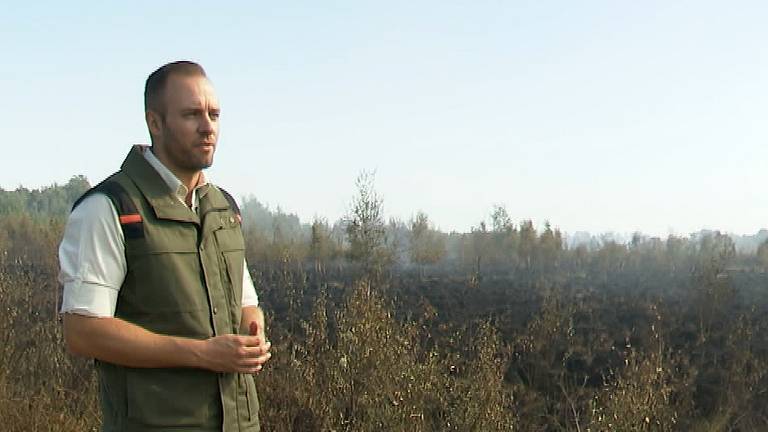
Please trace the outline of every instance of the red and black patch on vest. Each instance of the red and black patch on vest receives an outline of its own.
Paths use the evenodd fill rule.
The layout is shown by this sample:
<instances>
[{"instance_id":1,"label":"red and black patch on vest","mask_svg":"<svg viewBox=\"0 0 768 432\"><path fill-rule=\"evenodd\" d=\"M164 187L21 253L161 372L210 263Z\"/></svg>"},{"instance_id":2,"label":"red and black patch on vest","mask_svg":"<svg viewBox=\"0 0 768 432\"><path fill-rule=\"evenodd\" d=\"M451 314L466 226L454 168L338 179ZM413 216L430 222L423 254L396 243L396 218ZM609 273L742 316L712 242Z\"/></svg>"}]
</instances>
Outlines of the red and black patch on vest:
<instances>
[{"instance_id":1,"label":"red and black patch on vest","mask_svg":"<svg viewBox=\"0 0 768 432\"><path fill-rule=\"evenodd\" d=\"M125 238L140 238L144 236L143 221L140 214L136 213L130 214L123 215L119 217L120 222Z\"/></svg>"},{"instance_id":2,"label":"red and black patch on vest","mask_svg":"<svg viewBox=\"0 0 768 432\"><path fill-rule=\"evenodd\" d=\"M143 220L135 204L128 194L124 187L116 181L107 179L95 186L78 199L73 206L73 210L78 206L83 199L93 193L104 193L112 202L117 212L119 220L125 239L135 239L144 237L144 233Z\"/></svg>"}]
</instances>

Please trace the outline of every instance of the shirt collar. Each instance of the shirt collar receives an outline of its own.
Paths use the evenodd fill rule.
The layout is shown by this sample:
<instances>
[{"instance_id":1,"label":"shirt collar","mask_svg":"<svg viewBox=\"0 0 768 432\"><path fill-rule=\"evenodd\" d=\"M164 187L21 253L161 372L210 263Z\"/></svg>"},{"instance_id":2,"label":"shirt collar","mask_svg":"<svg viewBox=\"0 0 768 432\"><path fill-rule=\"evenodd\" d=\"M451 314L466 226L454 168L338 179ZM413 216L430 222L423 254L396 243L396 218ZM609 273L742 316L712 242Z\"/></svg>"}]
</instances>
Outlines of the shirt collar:
<instances>
[{"instance_id":1,"label":"shirt collar","mask_svg":"<svg viewBox=\"0 0 768 432\"><path fill-rule=\"evenodd\" d=\"M189 191L187 187L155 156L150 147L147 146L142 148L142 153L147 161L158 173L170 189L183 204L186 200L186 197ZM199 178L198 183L195 187L193 193L193 206L196 206L195 198L205 195L208 189L208 182L203 172L201 172Z\"/></svg>"}]
</instances>

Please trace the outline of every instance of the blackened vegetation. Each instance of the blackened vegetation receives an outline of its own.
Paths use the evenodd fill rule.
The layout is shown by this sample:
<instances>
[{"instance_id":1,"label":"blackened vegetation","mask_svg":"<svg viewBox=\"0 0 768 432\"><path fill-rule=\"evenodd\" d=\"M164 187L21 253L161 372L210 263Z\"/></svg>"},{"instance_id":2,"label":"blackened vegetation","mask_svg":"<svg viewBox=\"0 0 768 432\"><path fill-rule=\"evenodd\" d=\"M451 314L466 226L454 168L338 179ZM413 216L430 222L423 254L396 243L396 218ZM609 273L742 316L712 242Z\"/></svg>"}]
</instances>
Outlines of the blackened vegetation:
<instances>
[{"instance_id":1,"label":"blackened vegetation","mask_svg":"<svg viewBox=\"0 0 768 432\"><path fill-rule=\"evenodd\" d=\"M251 199L242 205L249 261L265 309L275 356L257 379L260 390L262 429L273 431L444 431L542 430L563 431L751 431L768 429L766 310L767 262L759 252L738 253L730 237L714 232L698 236L655 239L637 236L626 244L604 239L592 245L566 246L563 236L548 224L537 230L529 220L514 224L504 208L493 210L490 224L481 223L471 233L440 233L422 212L409 222L384 221L370 177L361 177L357 187L369 189L355 197L348 217L332 226L321 218L304 227L295 216L270 211ZM26 210L0 211L0 362L0 419L4 430L83 431L98 426L92 365L64 354L57 314L56 245L61 232L63 214L29 215Z\"/></svg>"}]
</instances>

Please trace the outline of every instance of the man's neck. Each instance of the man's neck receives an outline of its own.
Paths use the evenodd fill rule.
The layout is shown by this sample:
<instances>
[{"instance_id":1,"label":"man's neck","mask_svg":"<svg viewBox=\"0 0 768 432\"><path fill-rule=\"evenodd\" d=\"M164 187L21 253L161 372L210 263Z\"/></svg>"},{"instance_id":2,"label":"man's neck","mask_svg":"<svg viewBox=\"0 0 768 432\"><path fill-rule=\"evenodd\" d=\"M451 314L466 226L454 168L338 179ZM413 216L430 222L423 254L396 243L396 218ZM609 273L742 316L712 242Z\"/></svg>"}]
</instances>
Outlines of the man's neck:
<instances>
[{"instance_id":1,"label":"man's neck","mask_svg":"<svg viewBox=\"0 0 768 432\"><path fill-rule=\"evenodd\" d=\"M193 193L196 187L199 185L201 172L199 171L196 173L192 174L187 177L184 177L174 172L174 173L182 182L187 188L187 193L185 197L185 203L191 207L192 203Z\"/></svg>"},{"instance_id":2,"label":"man's neck","mask_svg":"<svg viewBox=\"0 0 768 432\"><path fill-rule=\"evenodd\" d=\"M152 146L150 150L157 159L172 173L176 176L187 189L187 194L185 198L186 205L191 205L192 195L195 188L199 185L202 171L196 171L192 172L179 169L172 164Z\"/></svg>"}]
</instances>

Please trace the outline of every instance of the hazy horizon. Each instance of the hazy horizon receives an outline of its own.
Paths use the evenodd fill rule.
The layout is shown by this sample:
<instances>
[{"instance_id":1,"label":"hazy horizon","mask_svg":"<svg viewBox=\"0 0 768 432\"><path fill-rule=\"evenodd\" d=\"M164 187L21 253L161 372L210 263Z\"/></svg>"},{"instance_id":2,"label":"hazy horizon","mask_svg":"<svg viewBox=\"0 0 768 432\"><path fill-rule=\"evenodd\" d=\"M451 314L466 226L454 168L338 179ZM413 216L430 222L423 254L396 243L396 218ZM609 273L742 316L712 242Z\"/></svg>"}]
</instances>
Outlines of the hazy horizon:
<instances>
[{"instance_id":1,"label":"hazy horizon","mask_svg":"<svg viewBox=\"0 0 768 432\"><path fill-rule=\"evenodd\" d=\"M768 230L768 228L761 228L751 233L744 233L732 232L714 228L702 228L684 233L680 232L652 233L640 231L630 231L622 232L605 230L601 231L593 231L581 230L571 231L566 229L555 221L547 219L540 221L532 220L535 229L540 232L545 228L545 224L550 222L552 229L559 229L565 237L569 245L586 243L593 239L599 239L603 237L614 240L620 243L628 243L636 233L646 237L665 239L671 235L682 237L688 237L709 231L717 231L727 235L748 237L757 235ZM241 206L247 201L255 200L272 212L280 212L298 217L301 225L310 226L315 218L323 219L332 225L346 217L347 212L335 217L314 213L308 216L299 213L278 203L270 203L264 201L254 194L246 194L235 198ZM467 230L447 229L443 227L428 214L430 223L434 225L436 229L445 233L469 233L473 229L478 228L481 222L485 222L488 229L492 229L491 213L494 208L489 208L487 213ZM17 185L11 188L0 185L0 190L11 191L21 188L29 190L38 190L66 184L68 180L42 185ZM414 211L407 216L386 214L386 202L383 202L387 224L392 218L407 224L420 210ZM526 218L516 219L511 215L513 223L517 227L524 221L531 220ZM354 197L350 195L346 204L350 205ZM87 179L92 186L98 183L91 179ZM355 192L353 184L353 193Z\"/></svg>"}]
</instances>

